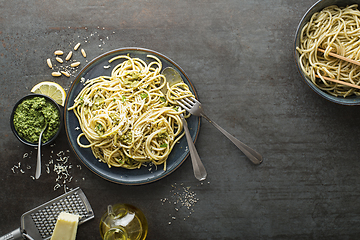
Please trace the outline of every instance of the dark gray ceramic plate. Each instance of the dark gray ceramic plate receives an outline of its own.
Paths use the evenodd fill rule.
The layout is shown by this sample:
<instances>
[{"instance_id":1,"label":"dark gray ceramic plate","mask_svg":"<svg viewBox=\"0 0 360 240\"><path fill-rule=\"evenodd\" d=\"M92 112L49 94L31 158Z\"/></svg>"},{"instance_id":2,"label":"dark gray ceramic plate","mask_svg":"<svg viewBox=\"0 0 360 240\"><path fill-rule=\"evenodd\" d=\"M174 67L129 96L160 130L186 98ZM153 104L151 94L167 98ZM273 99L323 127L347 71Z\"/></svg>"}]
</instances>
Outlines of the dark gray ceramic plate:
<instances>
[{"instance_id":1,"label":"dark gray ceramic plate","mask_svg":"<svg viewBox=\"0 0 360 240\"><path fill-rule=\"evenodd\" d=\"M81 78L90 79L103 75L110 75L112 68L118 63L123 60L116 61L110 64L107 62L112 58L116 56L130 54L130 57L136 57L148 62L153 60L146 58L148 54L154 55L161 60L164 68L170 66L178 70L184 81L190 88L197 98L196 90L183 70L172 60L160 53L151 50L139 48L123 48L111 51L99 56L94 59L83 68L74 81L70 89L65 102L64 116L66 133L71 146L77 156L92 172L105 179L116 183L128 185L138 185L153 182L167 176L180 166L185 160L189 153L185 137L182 138L172 151L167 161L167 168L165 172L162 165L158 166L156 170L155 166L149 167L143 167L139 169L131 170L120 168L108 168L107 164L98 161L94 156L90 148L83 148L79 147L76 140L81 131L75 129L80 126L77 119L72 110L71 112L66 110L73 105L74 100L83 87L83 83L81 82ZM200 117L191 116L187 120L192 138L195 141L198 135L200 127ZM86 144L86 139L82 137L81 141ZM110 68L103 68L110 65Z\"/></svg>"}]
</instances>

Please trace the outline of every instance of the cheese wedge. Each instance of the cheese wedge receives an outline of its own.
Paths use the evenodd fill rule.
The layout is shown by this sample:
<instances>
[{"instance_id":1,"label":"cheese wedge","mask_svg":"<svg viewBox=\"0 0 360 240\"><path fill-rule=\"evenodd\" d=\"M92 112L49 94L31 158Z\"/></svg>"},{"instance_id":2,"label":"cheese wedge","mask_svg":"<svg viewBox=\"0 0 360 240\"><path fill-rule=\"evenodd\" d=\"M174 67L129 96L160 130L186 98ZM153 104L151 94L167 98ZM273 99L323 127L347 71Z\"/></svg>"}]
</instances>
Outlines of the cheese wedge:
<instances>
[{"instance_id":1,"label":"cheese wedge","mask_svg":"<svg viewBox=\"0 0 360 240\"><path fill-rule=\"evenodd\" d=\"M76 238L77 229L78 225L79 217L80 216L72 214L64 212L61 212L58 217L53 233L51 240L75 240Z\"/></svg>"}]
</instances>

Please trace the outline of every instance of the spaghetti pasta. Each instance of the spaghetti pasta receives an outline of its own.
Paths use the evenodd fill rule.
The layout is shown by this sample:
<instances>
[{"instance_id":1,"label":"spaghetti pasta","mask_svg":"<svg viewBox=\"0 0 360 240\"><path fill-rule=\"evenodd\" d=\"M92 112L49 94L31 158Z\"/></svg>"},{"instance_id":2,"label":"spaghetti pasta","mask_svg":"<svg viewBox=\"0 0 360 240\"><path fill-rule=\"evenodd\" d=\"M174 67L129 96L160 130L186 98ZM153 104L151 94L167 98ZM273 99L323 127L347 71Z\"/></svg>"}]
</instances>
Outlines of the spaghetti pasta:
<instances>
[{"instance_id":1,"label":"spaghetti pasta","mask_svg":"<svg viewBox=\"0 0 360 240\"><path fill-rule=\"evenodd\" d=\"M345 97L353 95L360 95L360 90L341 84L327 81L321 76L326 76L338 80L358 85L360 85L360 67L354 64L343 61L333 57L329 56L329 52L334 52L345 57L355 60L360 60L360 11L357 9L358 5L353 5L342 8L334 5L325 8L321 11L313 14L309 22L302 28L300 38L300 44L296 49L300 55L299 60L299 65L302 70L311 80L314 85L320 89L334 96L340 96ZM326 49L324 54L318 52L318 48ZM317 79L316 75L320 76Z\"/></svg>"},{"instance_id":2,"label":"spaghetti pasta","mask_svg":"<svg viewBox=\"0 0 360 240\"><path fill-rule=\"evenodd\" d=\"M151 162L156 165L164 164L166 170L166 161L174 146L184 134L180 114L184 112L177 107L176 100L193 95L187 85L182 83L171 86L166 82L165 76L161 74L162 63L156 56L148 55L152 60L149 64L138 58L132 58L126 55L120 55L109 60L110 63L118 60L123 61L112 69L111 76L102 76L86 81L84 87L74 100L74 105L67 109L73 111L79 122L82 131L77 138L77 142L80 147L91 149L95 157L109 166L131 169L140 168L143 164ZM81 143L81 137L86 137L89 144ZM169 88L166 95L160 90L165 87Z\"/></svg>"}]
</instances>

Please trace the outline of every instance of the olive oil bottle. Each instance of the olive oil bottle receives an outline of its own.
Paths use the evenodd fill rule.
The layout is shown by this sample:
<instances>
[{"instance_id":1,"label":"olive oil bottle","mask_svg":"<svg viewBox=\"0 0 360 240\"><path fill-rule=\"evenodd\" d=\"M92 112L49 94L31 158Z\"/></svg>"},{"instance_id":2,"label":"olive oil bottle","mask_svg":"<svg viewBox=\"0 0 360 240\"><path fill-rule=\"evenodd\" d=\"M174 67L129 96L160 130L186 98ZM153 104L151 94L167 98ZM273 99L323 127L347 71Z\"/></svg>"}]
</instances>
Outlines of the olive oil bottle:
<instances>
[{"instance_id":1,"label":"olive oil bottle","mask_svg":"<svg viewBox=\"0 0 360 240\"><path fill-rule=\"evenodd\" d=\"M100 234L103 240L143 240L147 237L148 226L147 221L144 215L141 210L129 204L117 204L113 206L111 205L108 206L107 211L102 217L100 221Z\"/></svg>"}]
</instances>

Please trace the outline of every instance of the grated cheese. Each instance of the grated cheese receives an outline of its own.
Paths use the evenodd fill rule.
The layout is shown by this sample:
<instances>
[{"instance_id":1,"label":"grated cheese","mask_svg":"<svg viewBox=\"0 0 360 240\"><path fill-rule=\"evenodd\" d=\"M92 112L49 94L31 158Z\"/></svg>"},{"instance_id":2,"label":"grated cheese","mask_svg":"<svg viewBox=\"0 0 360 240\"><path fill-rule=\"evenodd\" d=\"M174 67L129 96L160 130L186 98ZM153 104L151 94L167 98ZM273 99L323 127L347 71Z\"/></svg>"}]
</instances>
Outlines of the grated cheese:
<instances>
[{"instance_id":1,"label":"grated cheese","mask_svg":"<svg viewBox=\"0 0 360 240\"><path fill-rule=\"evenodd\" d=\"M68 186L75 179L72 173L73 166L70 160L70 156L68 154L71 150L61 151L55 154L53 150L51 150L48 162L45 162L45 173L50 176L54 176L50 173L55 173L53 191L57 190L61 188L66 192L68 190L72 188ZM32 166L27 163L22 165L22 162L18 162L10 168L13 174L20 174L30 176L31 180L35 180L34 174L36 173L32 170ZM23 153L24 161L29 161L33 157L31 152L27 153ZM77 167L80 171L82 168L78 163ZM35 162L31 162L32 164L36 164Z\"/></svg>"}]
</instances>

